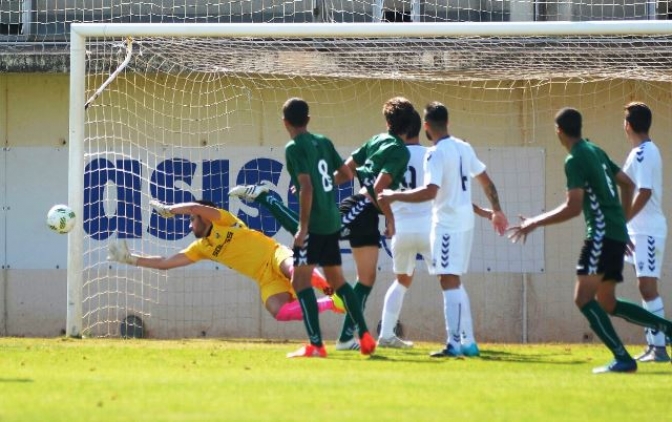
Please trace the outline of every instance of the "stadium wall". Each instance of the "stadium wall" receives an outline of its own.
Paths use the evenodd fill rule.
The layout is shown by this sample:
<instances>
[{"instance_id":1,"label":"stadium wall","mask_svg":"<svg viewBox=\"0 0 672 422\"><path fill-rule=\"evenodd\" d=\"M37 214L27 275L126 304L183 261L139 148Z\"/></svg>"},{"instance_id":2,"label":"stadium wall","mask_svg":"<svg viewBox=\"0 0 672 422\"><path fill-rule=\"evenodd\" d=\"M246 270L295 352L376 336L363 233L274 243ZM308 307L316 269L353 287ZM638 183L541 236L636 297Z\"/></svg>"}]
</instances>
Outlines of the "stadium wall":
<instances>
[{"instance_id":1,"label":"stadium wall","mask_svg":"<svg viewBox=\"0 0 672 422\"><path fill-rule=\"evenodd\" d=\"M11 336L57 336L64 333L66 309L65 259L66 237L53 234L44 226L44 215L52 204L65 201L67 196L68 75L52 73L1 73L0 78L0 123L4 142L0 168L0 334ZM341 148L354 148L371 135L384 129L379 107L388 97L404 94L419 107L432 100L442 100L451 109L451 133L470 141L476 148L517 147L540 147L545 153L545 209L550 209L565 200L563 161L566 154L555 136L553 113L561 107L571 105L584 111L585 135L604 147L616 162L623 163L629 149L622 130L622 105L631 100L640 99L650 104L654 111L653 139L659 142L665 164L672 159L672 150L666 147L666 134L671 133L670 87L635 81L607 81L586 83L558 97L548 92L558 86L529 87L514 101L501 101L511 94L504 90L482 90L476 95L457 87L437 89L429 84L408 84L385 80L367 93L369 108L357 113L359 117L334 126L319 123L319 116L338 104L320 106L319 92L311 101L313 118L312 130L330 135ZM583 221L577 220L544 231L544 269L526 274L473 272L463 278L470 294L477 336L480 341L507 342L574 342L593 341L591 331L572 301L574 266L583 237ZM232 273L224 272L222 282L234 285L237 293L225 299L225 306L238 307L240 300L249 305L242 323L230 329L210 331L207 336L304 338L301 323L277 323L267 316L258 300L255 285ZM436 280L421 267L420 272L407 296L401 318L409 338L416 340L444 341L442 302ZM261 149L284 146L287 137L277 118L277 100L273 86L267 86L259 96L270 100L258 102L259 125L249 128L254 132L231 140L233 146L248 146L251 138ZM383 296L393 277L390 266L381 266L377 284L365 312L370 325L375 325L380 318ZM620 291L622 296L639 302L633 273L629 268ZM643 343L642 330L617 321L617 325L627 342ZM670 273L670 251L668 247L660 294L669 302L671 289L667 280ZM340 325L340 317L328 315L322 318L326 335L334 337ZM515 222L517 210L512 206L505 210L511 222ZM512 162L511 167L525 171L525 163ZM158 337L172 336L169 330L152 333ZM670 195L664 198L665 210L670 209ZM587 100L583 92L599 92ZM352 280L355 272L348 270L347 278ZM491 231L484 231L483 236L495 236ZM490 113L488 122L481 119ZM507 191L499 194L506 200Z\"/></svg>"}]
</instances>

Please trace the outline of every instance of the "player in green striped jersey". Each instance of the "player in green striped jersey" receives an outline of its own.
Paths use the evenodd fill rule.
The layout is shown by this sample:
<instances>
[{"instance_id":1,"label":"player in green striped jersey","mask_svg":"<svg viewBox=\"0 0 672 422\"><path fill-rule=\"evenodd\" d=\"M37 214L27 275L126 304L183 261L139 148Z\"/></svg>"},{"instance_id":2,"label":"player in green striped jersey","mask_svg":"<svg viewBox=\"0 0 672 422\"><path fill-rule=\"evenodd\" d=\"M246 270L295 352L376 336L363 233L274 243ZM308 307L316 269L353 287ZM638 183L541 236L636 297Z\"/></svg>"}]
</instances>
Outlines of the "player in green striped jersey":
<instances>
[{"instance_id":1,"label":"player in green striped jersey","mask_svg":"<svg viewBox=\"0 0 672 422\"><path fill-rule=\"evenodd\" d=\"M565 172L567 180L567 201L555 209L531 218L523 218L521 224L511 228L510 238L514 242L520 240L525 241L527 235L538 227L563 222L577 216L583 211L586 224L586 236L576 270L577 278L574 297L574 301L589 322L592 329L614 355L614 360L607 365L594 369L593 373L616 372L635 372L638 365L625 348L606 313L620 317L634 324L661 331L668 335L672 334L672 322L657 316L634 304L615 297L616 284L623 281L624 254L629 241L625 216L629 215L634 187L632 180L613 162L603 150L582 137L582 117L578 110L571 108L562 108L555 117L557 135L561 143L569 152L565 162ZM619 202L618 186L621 190L621 202Z\"/></svg>"},{"instance_id":2,"label":"player in green striped jersey","mask_svg":"<svg viewBox=\"0 0 672 422\"><path fill-rule=\"evenodd\" d=\"M294 237L294 272L292 276L292 284L303 309L303 316L310 343L293 353L288 354L288 357L326 357L326 351L323 344L319 321L317 302L311 283L311 279L314 268L319 264L323 268L327 281L345 304L348 315L357 325L362 354L369 355L375 351L376 343L370 334L363 316L362 307L352 287L345 281L341 267L340 240L341 220L335 194L337 183L351 178L351 170L336 151L331 141L324 136L310 133L306 128L310 119L308 103L299 98L290 98L283 106L283 119L285 127L292 139L285 146L285 157L288 171L299 198L298 229Z\"/></svg>"}]
</instances>

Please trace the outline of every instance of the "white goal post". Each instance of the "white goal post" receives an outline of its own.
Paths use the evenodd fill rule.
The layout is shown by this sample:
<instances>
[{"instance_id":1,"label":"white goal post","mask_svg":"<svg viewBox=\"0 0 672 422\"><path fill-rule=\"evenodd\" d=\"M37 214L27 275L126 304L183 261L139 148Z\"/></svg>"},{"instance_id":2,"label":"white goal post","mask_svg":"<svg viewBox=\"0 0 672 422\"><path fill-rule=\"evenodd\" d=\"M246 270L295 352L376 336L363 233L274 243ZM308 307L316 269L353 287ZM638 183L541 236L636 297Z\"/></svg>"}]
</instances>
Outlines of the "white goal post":
<instances>
[{"instance_id":1,"label":"white goal post","mask_svg":"<svg viewBox=\"0 0 672 422\"><path fill-rule=\"evenodd\" d=\"M337 109L339 100L361 93L362 86L330 85L329 78L354 81L378 80L375 91L383 96L396 91L424 102L448 97L478 106L462 113L475 115L472 128L478 128L488 116L496 116L506 107L523 134L514 142L484 140L480 147L547 147L546 141L537 141L553 111L570 99L596 111L605 85L620 92L615 102L628 97L629 89L645 95L652 89L664 91L672 81L672 21L649 21L393 23L295 23L176 24L72 23L70 38L70 72L68 201L81 220L68 235L67 301L66 336L117 335L106 328L99 332L83 323L87 268L92 260L98 260L96 277L106 278L104 244L95 255L88 255L84 225L86 142L96 131L97 150L112 150L112 146L97 139L121 137L120 132L97 134L121 120L125 126L143 107L166 111L174 101L175 107L189 108L189 98L214 97L203 109L227 108L219 117L210 117L210 111L183 121L163 111L129 131L140 133L157 129L157 146L146 147L152 152L185 133L185 150L196 144L211 145L210 137L190 128L229 118L233 108L247 95L250 117L249 132L258 135L258 145L266 145L271 134L265 113L278 113L277 103L308 86L333 92L323 110ZM141 84L128 89L135 105L131 116L119 116L119 110L127 107L103 109L126 94L114 91L112 100L106 97L106 90L116 90L114 80L102 92L95 92L111 74L123 76L128 84L133 83L132 70L118 69L125 57L105 61L106 74L89 75L89 56L96 56L106 43L122 44L126 40L147 49L159 46L138 68L144 79L157 78L180 58L187 61L180 69L194 68L194 72L236 76L236 81L218 81L239 85L245 93L220 107L222 93L207 90L202 93L189 92L189 88L173 88L164 100ZM140 282L132 294L133 298L118 299L125 295L123 283L114 289L115 300L131 302L157 286ZM263 102L276 87L266 87L268 81L291 80L267 109ZM539 272L550 278L548 263L538 271L521 265L518 275L527 289L528 273ZM267 52L268 61L260 63L244 55L257 47ZM96 124L87 126L87 113L95 113L98 93L102 102ZM138 145L119 146L118 157L127 158L138 150ZM229 134L233 125L227 121L224 128L212 128L212 138ZM188 40L174 43L183 51L178 59L170 55L171 40ZM285 58L280 52L294 49L294 41L303 54ZM107 286L88 295L97 298L111 293ZM644 81L629 87L607 81ZM505 273L508 258L503 257L496 273ZM181 79L188 72L180 70L175 84L189 84ZM520 261L541 262L527 256L522 253ZM210 40L206 49L198 45L201 38ZM369 136L382 129L380 125L368 129ZM512 200L524 205L529 200L521 196ZM512 117L502 112L501 120L511 123ZM137 275L124 273L124 284ZM113 316L108 323L119 325L119 317ZM543 250L543 239L540 234L537 250ZM256 90L268 90L258 98L254 97ZM558 86L567 88L566 93L556 94ZM308 99L320 103L321 93ZM525 297L520 309L530 309ZM85 108L88 97L93 99L91 108ZM303 72L310 81L299 82ZM539 113L527 109L539 105ZM165 61L151 68L160 57ZM254 81L245 82L247 72ZM351 145L366 139L364 134ZM533 203L529 212L539 211ZM155 246L162 252L174 250ZM100 300L106 306L113 299ZM503 124L494 130L503 132ZM544 192L541 179L542 206ZM358 113L349 116L350 122Z\"/></svg>"}]
</instances>

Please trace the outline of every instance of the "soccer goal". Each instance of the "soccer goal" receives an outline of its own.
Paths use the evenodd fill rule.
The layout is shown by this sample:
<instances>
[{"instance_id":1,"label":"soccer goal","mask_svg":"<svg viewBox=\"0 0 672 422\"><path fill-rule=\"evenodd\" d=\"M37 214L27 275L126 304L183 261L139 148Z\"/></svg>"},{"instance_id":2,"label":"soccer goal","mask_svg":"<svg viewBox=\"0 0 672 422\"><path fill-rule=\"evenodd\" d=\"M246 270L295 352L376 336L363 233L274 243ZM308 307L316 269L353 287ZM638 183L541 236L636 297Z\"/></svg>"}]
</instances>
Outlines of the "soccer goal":
<instances>
[{"instance_id":1,"label":"soccer goal","mask_svg":"<svg viewBox=\"0 0 672 422\"><path fill-rule=\"evenodd\" d=\"M303 337L302 325L277 323L263 309L254 283L211 261L171 271L146 270L106 261L108 242L123 238L135 253L167 256L178 252L193 241L186 218L163 219L148 208L151 198L171 203L204 198L232 211L249 225L287 244L291 238L262 208L226 196L232 186L269 181L277 198L296 206L283 165L283 147L288 139L279 117L284 100L299 95L311 105L311 130L332 137L344 157L374 134L386 130L380 108L389 97L405 95L421 110L428 101L445 102L451 113L450 132L474 145L497 185L507 216L514 223L518 214L535 214L564 200L563 151L556 139L552 116L563 106L577 107L584 115L586 136L603 145L616 160L625 159L627 148L622 132L622 105L635 99L649 103L655 114L655 128L661 137L672 130L669 102L672 91L672 21L606 21L598 22L550 22L355 24L71 24L69 204L82 219L69 235L67 336L85 336L220 337ZM484 341L571 340L576 333L571 297L573 266L584 227L580 221L534 233L523 248L496 236L485 221L477 226L471 269L464 283L470 292L477 330ZM436 282L419 263L417 280L402 312L405 334L419 340L444 340L441 307ZM393 275L386 242L383 238L377 285L366 310L373 327L378 320L384 293ZM344 243L344 263L348 280L355 280L352 259ZM329 316L323 318L327 333L337 330L341 319ZM343 197L358 186L342 186ZM479 194L474 200L488 205Z\"/></svg>"}]
</instances>

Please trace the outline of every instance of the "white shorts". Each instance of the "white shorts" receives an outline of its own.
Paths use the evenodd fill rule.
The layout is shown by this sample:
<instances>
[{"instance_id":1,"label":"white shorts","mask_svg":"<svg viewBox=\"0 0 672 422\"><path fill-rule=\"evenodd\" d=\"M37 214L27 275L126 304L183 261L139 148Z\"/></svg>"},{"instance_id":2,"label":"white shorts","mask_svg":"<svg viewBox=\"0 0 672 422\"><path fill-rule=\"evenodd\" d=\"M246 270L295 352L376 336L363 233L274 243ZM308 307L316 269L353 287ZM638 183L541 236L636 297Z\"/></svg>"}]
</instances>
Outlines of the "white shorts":
<instances>
[{"instance_id":1,"label":"white shorts","mask_svg":"<svg viewBox=\"0 0 672 422\"><path fill-rule=\"evenodd\" d=\"M635 272L637 277L645 277L660 278L664 258L665 248L665 237L641 235L633 235L631 240L635 246L633 255L624 257L626 262L634 265Z\"/></svg>"},{"instance_id":2,"label":"white shorts","mask_svg":"<svg viewBox=\"0 0 672 422\"><path fill-rule=\"evenodd\" d=\"M395 274L405 274L409 276L413 275L415 268L418 254L421 255L431 273L431 255L430 234L427 232L421 233L396 233L391 242L391 248L393 260L393 270Z\"/></svg>"},{"instance_id":3,"label":"white shorts","mask_svg":"<svg viewBox=\"0 0 672 422\"><path fill-rule=\"evenodd\" d=\"M432 252L432 261L433 273L437 275L461 275L467 273L473 240L473 229L463 232L452 233L446 230L438 228L433 231L431 236Z\"/></svg>"}]
</instances>

